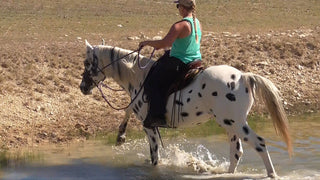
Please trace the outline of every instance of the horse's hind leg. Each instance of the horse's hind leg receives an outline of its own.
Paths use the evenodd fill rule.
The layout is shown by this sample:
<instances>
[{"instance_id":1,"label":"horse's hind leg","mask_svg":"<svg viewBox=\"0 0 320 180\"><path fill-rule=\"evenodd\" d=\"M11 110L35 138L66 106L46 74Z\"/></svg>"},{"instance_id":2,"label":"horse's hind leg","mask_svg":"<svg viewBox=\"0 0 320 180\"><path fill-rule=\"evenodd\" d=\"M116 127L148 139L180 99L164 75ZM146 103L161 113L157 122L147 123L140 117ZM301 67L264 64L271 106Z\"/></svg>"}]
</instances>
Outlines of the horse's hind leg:
<instances>
[{"instance_id":1,"label":"horse's hind leg","mask_svg":"<svg viewBox=\"0 0 320 180\"><path fill-rule=\"evenodd\" d=\"M228 132L230 143L230 164L228 172L230 173L234 173L241 157L243 153L243 150L241 140L236 134Z\"/></svg>"},{"instance_id":2,"label":"horse's hind leg","mask_svg":"<svg viewBox=\"0 0 320 180\"><path fill-rule=\"evenodd\" d=\"M159 136L158 132L155 127L151 129L147 128L144 127L144 131L146 132L149 142L150 148L151 161L152 165L156 166L158 164L159 156Z\"/></svg>"},{"instance_id":3,"label":"horse's hind leg","mask_svg":"<svg viewBox=\"0 0 320 180\"><path fill-rule=\"evenodd\" d=\"M126 130L128 121L130 117L130 113L126 111L125 116L125 117L121 123L119 127L118 133L116 141L116 145L118 146L123 144L125 142L126 134Z\"/></svg>"},{"instance_id":4,"label":"horse's hind leg","mask_svg":"<svg viewBox=\"0 0 320 180\"><path fill-rule=\"evenodd\" d=\"M265 144L265 140L261 137L256 134L248 125L247 123L242 123L244 124L238 123L234 128L236 131L237 136L243 140L245 142L249 144L256 150L263 160L264 163L269 177L275 177L276 175L269 153Z\"/></svg>"}]
</instances>

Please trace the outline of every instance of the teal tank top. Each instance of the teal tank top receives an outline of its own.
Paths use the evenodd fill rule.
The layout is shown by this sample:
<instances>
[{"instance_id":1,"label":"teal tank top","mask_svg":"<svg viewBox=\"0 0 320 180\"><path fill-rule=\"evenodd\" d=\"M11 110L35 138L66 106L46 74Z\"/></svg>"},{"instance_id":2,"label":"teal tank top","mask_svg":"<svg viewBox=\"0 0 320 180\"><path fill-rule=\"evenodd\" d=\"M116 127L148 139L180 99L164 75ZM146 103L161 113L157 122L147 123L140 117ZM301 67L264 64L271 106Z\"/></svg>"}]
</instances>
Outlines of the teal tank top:
<instances>
[{"instance_id":1,"label":"teal tank top","mask_svg":"<svg viewBox=\"0 0 320 180\"><path fill-rule=\"evenodd\" d=\"M190 35L184 38L178 38L173 42L170 54L171 57L175 57L179 59L186 64L187 64L197 59L201 61L201 57L200 46L201 38L202 32L201 34L200 24L197 18L196 19L197 30L198 38L198 43L196 42L195 29L194 27L193 18L187 17L182 20L184 20L189 21L192 27L192 31Z\"/></svg>"}]
</instances>

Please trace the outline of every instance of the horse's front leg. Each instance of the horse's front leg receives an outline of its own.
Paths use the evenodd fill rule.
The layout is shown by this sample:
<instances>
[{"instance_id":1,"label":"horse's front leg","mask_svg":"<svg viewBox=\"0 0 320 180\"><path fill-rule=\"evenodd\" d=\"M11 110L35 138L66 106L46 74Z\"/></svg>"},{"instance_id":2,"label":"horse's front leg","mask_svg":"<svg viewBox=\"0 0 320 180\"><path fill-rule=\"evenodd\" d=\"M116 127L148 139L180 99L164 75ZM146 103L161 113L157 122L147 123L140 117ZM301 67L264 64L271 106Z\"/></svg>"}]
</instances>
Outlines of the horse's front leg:
<instances>
[{"instance_id":1,"label":"horse's front leg","mask_svg":"<svg viewBox=\"0 0 320 180\"><path fill-rule=\"evenodd\" d=\"M128 111L126 111L125 114L125 116L119 127L118 133L116 141L116 145L118 146L123 144L125 142L126 134L126 130L128 121L130 117L130 114L132 114Z\"/></svg>"},{"instance_id":2,"label":"horse's front leg","mask_svg":"<svg viewBox=\"0 0 320 180\"><path fill-rule=\"evenodd\" d=\"M157 128L151 128L151 129L144 127L144 131L146 132L149 142L150 148L151 161L152 165L156 166L158 164L159 156L159 135L157 130L155 129Z\"/></svg>"}]
</instances>

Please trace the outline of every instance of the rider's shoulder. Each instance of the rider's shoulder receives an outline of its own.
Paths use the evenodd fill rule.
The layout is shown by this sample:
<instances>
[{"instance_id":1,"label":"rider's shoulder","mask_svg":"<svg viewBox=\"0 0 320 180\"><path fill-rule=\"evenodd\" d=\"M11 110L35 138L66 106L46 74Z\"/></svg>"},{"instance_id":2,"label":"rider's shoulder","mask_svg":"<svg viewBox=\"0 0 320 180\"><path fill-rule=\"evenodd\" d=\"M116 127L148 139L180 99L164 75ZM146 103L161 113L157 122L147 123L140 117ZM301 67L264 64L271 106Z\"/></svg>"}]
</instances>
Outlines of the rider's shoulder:
<instances>
[{"instance_id":1,"label":"rider's shoulder","mask_svg":"<svg viewBox=\"0 0 320 180\"><path fill-rule=\"evenodd\" d=\"M188 21L184 20L179 20L181 21L177 21L177 22L173 24L173 27L178 28L188 27L190 23Z\"/></svg>"}]
</instances>

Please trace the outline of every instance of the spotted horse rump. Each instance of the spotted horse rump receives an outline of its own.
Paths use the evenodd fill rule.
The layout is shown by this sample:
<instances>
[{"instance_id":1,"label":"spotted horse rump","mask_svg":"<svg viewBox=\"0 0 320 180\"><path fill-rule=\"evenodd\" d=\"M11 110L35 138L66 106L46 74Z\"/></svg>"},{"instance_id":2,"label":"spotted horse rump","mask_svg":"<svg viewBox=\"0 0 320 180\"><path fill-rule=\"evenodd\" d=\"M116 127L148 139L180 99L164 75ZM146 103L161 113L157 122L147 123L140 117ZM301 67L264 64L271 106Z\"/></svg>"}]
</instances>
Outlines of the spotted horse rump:
<instances>
[{"instance_id":1,"label":"spotted horse rump","mask_svg":"<svg viewBox=\"0 0 320 180\"><path fill-rule=\"evenodd\" d=\"M250 127L247 122L247 116L254 102L254 96L263 100L271 116L274 126L287 145L287 150L291 156L292 147L287 117L284 111L278 90L272 82L266 78L252 73L244 73L230 66L224 65L209 67L203 71L186 87L178 91L176 95L170 94L166 108L167 124L171 127L177 128L196 125L208 121L210 117L214 117L216 121L221 127L225 128L229 137L230 149L230 164L228 172L234 173L243 153L242 143L244 142L250 145L261 157L265 165L268 177L275 177L276 175L264 138L255 133ZM80 86L82 93L86 95L91 93L91 90L95 87L107 77L113 78L130 96L132 101L129 107L125 109L126 113L125 117L120 126L117 141L120 145L125 139L125 132L130 114L134 113L139 120L144 121L148 112L148 105L143 94L143 82L154 61L131 51L115 47L102 45L92 46L86 41L87 50L84 64L85 68ZM156 127L151 129L144 127L150 146L151 163L157 166L159 158L159 132ZM137 59L143 64L147 64L143 69L137 64Z\"/></svg>"}]
</instances>

